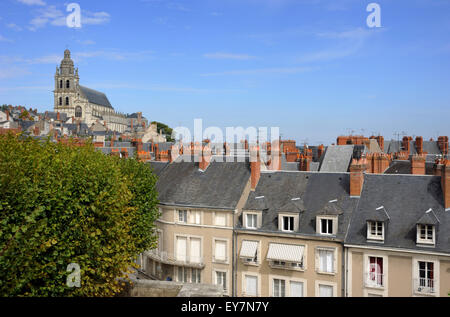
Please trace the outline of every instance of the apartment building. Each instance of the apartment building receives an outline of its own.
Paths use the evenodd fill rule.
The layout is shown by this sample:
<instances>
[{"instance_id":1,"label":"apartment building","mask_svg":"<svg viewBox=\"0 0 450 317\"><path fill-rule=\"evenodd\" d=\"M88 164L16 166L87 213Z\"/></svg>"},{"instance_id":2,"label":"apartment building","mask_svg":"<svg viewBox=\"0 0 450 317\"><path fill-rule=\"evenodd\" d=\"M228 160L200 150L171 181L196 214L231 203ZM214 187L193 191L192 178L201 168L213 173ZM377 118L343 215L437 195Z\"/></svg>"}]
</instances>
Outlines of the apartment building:
<instances>
[{"instance_id":1,"label":"apartment building","mask_svg":"<svg viewBox=\"0 0 450 317\"><path fill-rule=\"evenodd\" d=\"M237 217L246 201L250 188L250 170L248 162L225 162L217 156L202 156L201 162L185 162L182 156L171 163L151 163L159 177L157 187L160 202L159 206L161 215L157 223L159 242L158 248L142 254L142 269L149 275L162 280L170 280L187 283L219 284L223 286L225 294L232 296L233 246L233 230Z\"/></svg>"},{"instance_id":2,"label":"apartment building","mask_svg":"<svg viewBox=\"0 0 450 317\"><path fill-rule=\"evenodd\" d=\"M394 175L355 175L361 178L362 187L358 206L352 217L345 243L346 283L346 296L388 296L392 297L429 296L447 296L450 292L450 164L447 160L442 166L436 165L442 176Z\"/></svg>"},{"instance_id":3,"label":"apartment building","mask_svg":"<svg viewBox=\"0 0 450 317\"><path fill-rule=\"evenodd\" d=\"M256 189L250 193L236 229L236 262L237 296L288 297L338 297L344 295L343 273L343 243L351 215L359 199L352 199L349 194L350 178L349 173L320 173L314 172L262 171Z\"/></svg>"}]
</instances>

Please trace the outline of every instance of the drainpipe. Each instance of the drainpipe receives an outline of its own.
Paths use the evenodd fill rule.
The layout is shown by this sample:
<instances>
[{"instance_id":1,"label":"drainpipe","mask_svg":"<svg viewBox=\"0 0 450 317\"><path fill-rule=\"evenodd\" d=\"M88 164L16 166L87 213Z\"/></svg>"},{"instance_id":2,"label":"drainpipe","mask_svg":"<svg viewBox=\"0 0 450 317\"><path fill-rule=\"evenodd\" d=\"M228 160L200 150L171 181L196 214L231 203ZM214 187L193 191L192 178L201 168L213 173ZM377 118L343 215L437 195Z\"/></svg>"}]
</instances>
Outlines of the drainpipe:
<instances>
[{"instance_id":1,"label":"drainpipe","mask_svg":"<svg viewBox=\"0 0 450 317\"><path fill-rule=\"evenodd\" d=\"M348 250L344 245L343 260L343 286L342 293L344 297L348 297L348 291L347 293L348 288L348 284L347 286L348 280Z\"/></svg>"},{"instance_id":2,"label":"drainpipe","mask_svg":"<svg viewBox=\"0 0 450 317\"><path fill-rule=\"evenodd\" d=\"M236 285L237 280L236 263L236 241L237 243L235 228L235 217L237 212L236 208L233 213L233 217L232 242L232 293L231 297L236 297L237 292Z\"/></svg>"}]
</instances>

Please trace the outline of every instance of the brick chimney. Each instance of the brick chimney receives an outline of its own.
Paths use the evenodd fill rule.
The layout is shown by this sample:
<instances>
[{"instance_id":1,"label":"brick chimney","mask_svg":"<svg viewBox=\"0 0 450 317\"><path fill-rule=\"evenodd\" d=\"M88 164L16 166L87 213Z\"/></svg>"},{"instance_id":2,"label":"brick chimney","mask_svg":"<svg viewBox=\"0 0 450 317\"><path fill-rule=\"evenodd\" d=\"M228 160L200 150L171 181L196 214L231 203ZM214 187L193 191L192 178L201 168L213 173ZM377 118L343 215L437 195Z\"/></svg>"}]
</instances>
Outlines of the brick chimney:
<instances>
[{"instance_id":1,"label":"brick chimney","mask_svg":"<svg viewBox=\"0 0 450 317\"><path fill-rule=\"evenodd\" d=\"M378 136L374 138L377 140L377 141L381 150L384 151L384 137L382 136Z\"/></svg>"},{"instance_id":2,"label":"brick chimney","mask_svg":"<svg viewBox=\"0 0 450 317\"><path fill-rule=\"evenodd\" d=\"M60 114L61 113L57 112L57 121L60 121Z\"/></svg>"},{"instance_id":3,"label":"brick chimney","mask_svg":"<svg viewBox=\"0 0 450 317\"><path fill-rule=\"evenodd\" d=\"M443 192L444 200L444 204L446 211L450 210L450 162L449 160L445 160L444 165L443 163L442 170L441 183Z\"/></svg>"},{"instance_id":4,"label":"brick chimney","mask_svg":"<svg viewBox=\"0 0 450 317\"><path fill-rule=\"evenodd\" d=\"M442 176L442 173L444 161L443 159L437 159L433 167L433 174L436 176Z\"/></svg>"},{"instance_id":5,"label":"brick chimney","mask_svg":"<svg viewBox=\"0 0 450 317\"><path fill-rule=\"evenodd\" d=\"M364 172L366 169L366 158L362 158L358 160L357 159L353 159L350 167L350 197L360 197L364 182Z\"/></svg>"},{"instance_id":6,"label":"brick chimney","mask_svg":"<svg viewBox=\"0 0 450 317\"><path fill-rule=\"evenodd\" d=\"M133 117L131 120L131 130L133 133Z\"/></svg>"},{"instance_id":7,"label":"brick chimney","mask_svg":"<svg viewBox=\"0 0 450 317\"><path fill-rule=\"evenodd\" d=\"M409 156L410 150L410 145L411 137L409 137L405 136L404 138L403 136L402 145L403 147L405 152L407 152Z\"/></svg>"},{"instance_id":8,"label":"brick chimney","mask_svg":"<svg viewBox=\"0 0 450 317\"><path fill-rule=\"evenodd\" d=\"M250 148L250 158L251 178L251 190L255 190L260 178L261 170L261 164L259 152L260 149L259 146L252 145Z\"/></svg>"},{"instance_id":9,"label":"brick chimney","mask_svg":"<svg viewBox=\"0 0 450 317\"><path fill-rule=\"evenodd\" d=\"M271 158L270 169L278 171L281 170L281 155L282 155L280 147L280 142L277 140L276 140L272 142L271 147Z\"/></svg>"},{"instance_id":10,"label":"brick chimney","mask_svg":"<svg viewBox=\"0 0 450 317\"><path fill-rule=\"evenodd\" d=\"M9 121L10 119L10 117L9 110L7 110L5 111L6 115L6 120Z\"/></svg>"},{"instance_id":11,"label":"brick chimney","mask_svg":"<svg viewBox=\"0 0 450 317\"><path fill-rule=\"evenodd\" d=\"M418 154L423 154L423 138L421 136L417 136L419 137L416 137L416 143L415 141L416 149Z\"/></svg>"},{"instance_id":12,"label":"brick chimney","mask_svg":"<svg viewBox=\"0 0 450 317\"><path fill-rule=\"evenodd\" d=\"M205 171L208 167L210 163L211 159L211 149L209 145L208 145L204 147L203 148L203 149L200 162L199 163L199 168L203 171Z\"/></svg>"},{"instance_id":13,"label":"brick chimney","mask_svg":"<svg viewBox=\"0 0 450 317\"><path fill-rule=\"evenodd\" d=\"M324 146L322 143L318 148L318 158L319 158L323 155L324 151Z\"/></svg>"},{"instance_id":14,"label":"brick chimney","mask_svg":"<svg viewBox=\"0 0 450 317\"><path fill-rule=\"evenodd\" d=\"M438 139L438 145L443 155L447 155L448 153L449 144L449 140L448 136L439 136Z\"/></svg>"},{"instance_id":15,"label":"brick chimney","mask_svg":"<svg viewBox=\"0 0 450 317\"><path fill-rule=\"evenodd\" d=\"M424 155L417 154L419 155L413 155L411 158L411 174L416 175L424 175L426 174L425 163L426 160Z\"/></svg>"}]
</instances>

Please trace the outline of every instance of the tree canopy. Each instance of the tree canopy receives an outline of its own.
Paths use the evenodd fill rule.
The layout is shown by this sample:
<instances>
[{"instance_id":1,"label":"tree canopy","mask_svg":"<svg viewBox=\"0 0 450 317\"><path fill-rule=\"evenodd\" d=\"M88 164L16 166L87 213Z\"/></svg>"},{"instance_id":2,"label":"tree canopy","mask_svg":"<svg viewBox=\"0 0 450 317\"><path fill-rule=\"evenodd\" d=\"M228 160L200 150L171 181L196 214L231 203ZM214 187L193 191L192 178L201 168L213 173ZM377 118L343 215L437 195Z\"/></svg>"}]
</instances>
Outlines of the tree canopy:
<instances>
[{"instance_id":1,"label":"tree canopy","mask_svg":"<svg viewBox=\"0 0 450 317\"><path fill-rule=\"evenodd\" d=\"M167 125L166 124L155 121L153 121L152 124L156 124L157 126L157 132L160 133L164 134L166 136L166 140L169 142L173 142L174 140L172 137L172 135L173 129L171 128Z\"/></svg>"},{"instance_id":2,"label":"tree canopy","mask_svg":"<svg viewBox=\"0 0 450 317\"><path fill-rule=\"evenodd\" d=\"M96 150L91 143L81 147L53 143L49 139L45 142L10 134L0 137L0 296L112 296L120 291L119 279L133 266L135 257L144 251L155 247L156 237L154 222L159 217L157 205L156 178L149 166L134 159L121 159L117 157L107 156ZM66 271L71 263L79 264L81 287L69 287L66 282L71 271Z\"/></svg>"}]
</instances>

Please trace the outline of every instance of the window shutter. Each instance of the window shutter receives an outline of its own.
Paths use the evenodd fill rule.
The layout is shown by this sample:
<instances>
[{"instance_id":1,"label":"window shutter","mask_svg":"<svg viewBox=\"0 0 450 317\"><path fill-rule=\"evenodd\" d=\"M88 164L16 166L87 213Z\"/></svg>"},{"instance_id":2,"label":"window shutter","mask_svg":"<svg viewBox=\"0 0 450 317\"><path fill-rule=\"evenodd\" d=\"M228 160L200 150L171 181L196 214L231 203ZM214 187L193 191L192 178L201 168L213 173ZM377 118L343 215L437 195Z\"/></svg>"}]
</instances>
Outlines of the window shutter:
<instances>
[{"instance_id":1,"label":"window shutter","mask_svg":"<svg viewBox=\"0 0 450 317\"><path fill-rule=\"evenodd\" d=\"M316 218L316 233L320 233L320 221L321 221L317 216Z\"/></svg>"},{"instance_id":2,"label":"window shutter","mask_svg":"<svg viewBox=\"0 0 450 317\"><path fill-rule=\"evenodd\" d=\"M220 226L226 226L226 214L224 213L216 213L215 216L215 225Z\"/></svg>"},{"instance_id":3,"label":"window shutter","mask_svg":"<svg viewBox=\"0 0 450 317\"><path fill-rule=\"evenodd\" d=\"M301 282L295 282L291 281L290 284L290 297L303 297L303 283Z\"/></svg>"},{"instance_id":4,"label":"window shutter","mask_svg":"<svg viewBox=\"0 0 450 317\"><path fill-rule=\"evenodd\" d=\"M253 296L257 296L257 277L253 276L246 276L246 294L249 295Z\"/></svg>"},{"instance_id":5,"label":"window shutter","mask_svg":"<svg viewBox=\"0 0 450 317\"><path fill-rule=\"evenodd\" d=\"M187 239L184 237L177 237L177 249L176 259L180 261L186 261L186 259Z\"/></svg>"},{"instance_id":6,"label":"window shutter","mask_svg":"<svg viewBox=\"0 0 450 317\"><path fill-rule=\"evenodd\" d=\"M334 271L333 264L333 253L335 252L327 251L326 252L326 260L327 264L326 269L327 267L327 272L332 272Z\"/></svg>"},{"instance_id":7,"label":"window shutter","mask_svg":"<svg viewBox=\"0 0 450 317\"><path fill-rule=\"evenodd\" d=\"M322 297L332 297L333 295L333 288L332 286L324 285L319 285L319 296Z\"/></svg>"},{"instance_id":8,"label":"window shutter","mask_svg":"<svg viewBox=\"0 0 450 317\"><path fill-rule=\"evenodd\" d=\"M226 260L226 242L224 241L216 241L215 244L215 259L218 260L222 260L222 261Z\"/></svg>"},{"instance_id":9,"label":"window shutter","mask_svg":"<svg viewBox=\"0 0 450 317\"><path fill-rule=\"evenodd\" d=\"M320 250L317 250L316 248L315 259L315 270L318 271L320 270L320 261L321 259L320 254Z\"/></svg>"},{"instance_id":10,"label":"window shutter","mask_svg":"<svg viewBox=\"0 0 450 317\"><path fill-rule=\"evenodd\" d=\"M202 262L201 261L201 241L200 239L192 238L190 240L191 249L190 247L190 258L191 262L198 263Z\"/></svg>"}]
</instances>

